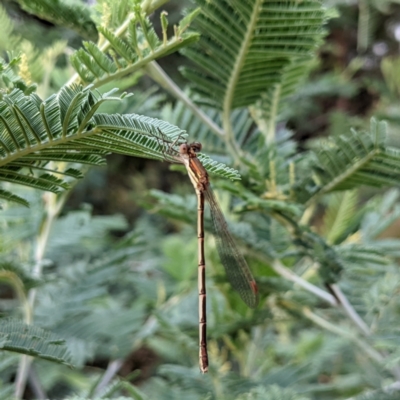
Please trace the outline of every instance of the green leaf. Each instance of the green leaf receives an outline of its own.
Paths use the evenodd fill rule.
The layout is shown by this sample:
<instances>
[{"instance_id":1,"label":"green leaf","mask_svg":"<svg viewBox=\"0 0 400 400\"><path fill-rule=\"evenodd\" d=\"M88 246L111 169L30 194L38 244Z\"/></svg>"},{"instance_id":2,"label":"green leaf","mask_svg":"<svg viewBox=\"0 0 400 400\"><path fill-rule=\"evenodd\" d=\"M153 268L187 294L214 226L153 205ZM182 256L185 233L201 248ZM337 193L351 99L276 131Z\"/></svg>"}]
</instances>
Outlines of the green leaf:
<instances>
[{"instance_id":1,"label":"green leaf","mask_svg":"<svg viewBox=\"0 0 400 400\"><path fill-rule=\"evenodd\" d=\"M15 88L10 94L3 94L0 99L0 180L57 193L70 187L70 178L79 179L82 175L75 166L71 168L67 165L62 168L49 162L60 161L94 165L104 164L103 156L111 152L154 159L179 162L179 158L170 156L171 146L175 148L185 141L187 134L179 128L164 121L134 114L122 115L96 113L102 102L120 100L116 97L112 97L113 91L102 95L77 85L63 87L57 96L52 96L44 102L35 94L27 96ZM205 156L199 156L210 173L233 179L239 179L238 172ZM4 196L14 199L4 192ZM17 196L15 200L21 202Z\"/></svg>"},{"instance_id":2,"label":"green leaf","mask_svg":"<svg viewBox=\"0 0 400 400\"><path fill-rule=\"evenodd\" d=\"M99 30L111 44L114 51L126 61L128 62L135 61L133 60L138 57L130 46L130 44L125 41L106 28L102 27ZM95 62L97 60L92 60Z\"/></svg>"},{"instance_id":3,"label":"green leaf","mask_svg":"<svg viewBox=\"0 0 400 400\"><path fill-rule=\"evenodd\" d=\"M155 49L160 43L160 41L149 19L141 13L139 13L141 12L137 13L137 19L139 23L141 28L138 32L138 37L142 36L144 37L149 48L152 53Z\"/></svg>"},{"instance_id":4,"label":"green leaf","mask_svg":"<svg viewBox=\"0 0 400 400\"><path fill-rule=\"evenodd\" d=\"M178 30L178 34L180 34L184 32L192 23L196 17L200 14L201 10L200 8L196 8L185 16L179 23Z\"/></svg>"},{"instance_id":5,"label":"green leaf","mask_svg":"<svg viewBox=\"0 0 400 400\"><path fill-rule=\"evenodd\" d=\"M245 2L236 0L219 0L211 2L204 0L195 1L201 8L201 14L194 20L193 27L201 33L201 38L198 44L184 50L184 54L192 60L196 67L184 69L184 74L193 84L193 88L201 97L201 102L226 111L236 108L254 104L275 85L281 82L283 73L293 63L292 70L312 57L312 53L320 42L323 32L322 26L325 21L325 12L321 6L321 2L316 0L296 1L281 0L272 2L267 0L250 0Z\"/></svg>"},{"instance_id":6,"label":"green leaf","mask_svg":"<svg viewBox=\"0 0 400 400\"><path fill-rule=\"evenodd\" d=\"M43 19L58 25L64 26L74 30L82 36L93 40L97 40L97 31L94 23L90 16L90 9L82 3L78 2L71 3L58 0L18 0L18 2L22 8L29 13L35 15L41 19Z\"/></svg>"},{"instance_id":7,"label":"green leaf","mask_svg":"<svg viewBox=\"0 0 400 400\"><path fill-rule=\"evenodd\" d=\"M9 318L0 319L0 348L7 351L15 352L55 362L69 365L69 353L65 341L51 333L35 326L25 324L21 321Z\"/></svg>"},{"instance_id":8,"label":"green leaf","mask_svg":"<svg viewBox=\"0 0 400 400\"><path fill-rule=\"evenodd\" d=\"M81 48L72 55L70 61L84 84L93 83L96 88L107 83L142 70L150 62L176 51L181 48L190 44L198 39L198 33L183 33L183 31L178 35L172 37L168 40L161 41L158 37L150 20L140 12L132 13L136 17L128 22L126 31L116 33L103 26L99 26L98 30L108 41L107 46L103 46L104 50L89 42L84 43L85 49Z\"/></svg>"},{"instance_id":9,"label":"green leaf","mask_svg":"<svg viewBox=\"0 0 400 400\"><path fill-rule=\"evenodd\" d=\"M109 74L111 73L115 73L117 69L115 65L110 58L105 55L94 43L90 42L84 42L84 45L87 51L93 58L97 64L101 67L104 72Z\"/></svg>"},{"instance_id":10,"label":"green leaf","mask_svg":"<svg viewBox=\"0 0 400 400\"><path fill-rule=\"evenodd\" d=\"M12 193L3 189L0 189L0 198L5 200L17 203L27 207L29 207L29 202L19 196Z\"/></svg>"},{"instance_id":11,"label":"green leaf","mask_svg":"<svg viewBox=\"0 0 400 400\"><path fill-rule=\"evenodd\" d=\"M274 84L261 94L260 99L256 102L252 108L252 115L260 128L263 134L267 137L266 143L271 144L273 140L269 140L268 135L275 136L275 125L279 116L281 115L284 110L288 108L288 104L287 100L290 95L296 92L297 89L307 75L313 64L314 60L298 58L300 59L293 58L289 64L282 68L279 83ZM265 123L268 129L261 129ZM269 128L272 132L272 133L268 131Z\"/></svg>"},{"instance_id":12,"label":"green leaf","mask_svg":"<svg viewBox=\"0 0 400 400\"><path fill-rule=\"evenodd\" d=\"M206 169L211 174L219 175L219 176L233 180L240 180L241 178L239 172L236 170L216 161L211 160L208 156L203 154L199 154L198 157L201 162Z\"/></svg>"},{"instance_id":13,"label":"green leaf","mask_svg":"<svg viewBox=\"0 0 400 400\"><path fill-rule=\"evenodd\" d=\"M210 130L208 126L201 122L183 102L178 101L173 104L165 104L160 113L161 118L180 127L182 129L190 132L190 138L198 142L202 143L204 150L211 155L215 156L219 155L222 159L227 159L226 149L226 145L222 138L217 136ZM254 124L252 120L248 109L239 109L233 111L231 115L232 124L236 142L243 148L251 152L255 152L259 147L257 141L257 135L254 128ZM208 107L203 107L202 110L206 115L218 125L222 125L221 115L219 111ZM196 98L193 94L188 93L188 96Z\"/></svg>"},{"instance_id":14,"label":"green leaf","mask_svg":"<svg viewBox=\"0 0 400 400\"><path fill-rule=\"evenodd\" d=\"M311 203L323 195L330 192L353 189L362 186L383 187L397 184L400 179L400 151L392 147L386 146L385 142L387 126L385 122L379 122L372 118L370 132L357 132L353 130L347 135L342 135L330 138L323 144L318 152L312 152L312 159L305 177L297 182L294 189L298 201Z\"/></svg>"},{"instance_id":15,"label":"green leaf","mask_svg":"<svg viewBox=\"0 0 400 400\"><path fill-rule=\"evenodd\" d=\"M338 239L340 239L348 227L356 212L358 193L355 191L347 191L343 193L338 193L332 194L324 219L324 226L323 230L328 243L332 244L336 243Z\"/></svg>"}]
</instances>

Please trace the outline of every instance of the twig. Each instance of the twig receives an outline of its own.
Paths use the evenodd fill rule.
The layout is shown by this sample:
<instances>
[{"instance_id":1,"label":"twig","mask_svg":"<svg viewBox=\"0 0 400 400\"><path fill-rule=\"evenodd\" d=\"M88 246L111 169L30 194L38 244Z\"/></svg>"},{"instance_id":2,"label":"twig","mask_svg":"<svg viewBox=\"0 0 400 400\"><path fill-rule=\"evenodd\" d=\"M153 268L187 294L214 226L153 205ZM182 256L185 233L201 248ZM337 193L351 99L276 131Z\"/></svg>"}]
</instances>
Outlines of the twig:
<instances>
[{"instance_id":1,"label":"twig","mask_svg":"<svg viewBox=\"0 0 400 400\"><path fill-rule=\"evenodd\" d=\"M344 310L350 319L361 332L367 337L371 335L372 333L370 329L366 323L362 319L355 310L339 287L334 283L331 287L335 294L338 298ZM398 366L391 368L391 371L398 381L400 381L400 368ZM388 353L381 349L380 353L384 358L388 358Z\"/></svg>"},{"instance_id":2,"label":"twig","mask_svg":"<svg viewBox=\"0 0 400 400\"><path fill-rule=\"evenodd\" d=\"M384 363L387 357L387 354L376 350L366 342L359 338L353 333L347 332L335 325L334 325L315 314L311 312L311 311L308 307L304 307L303 310L304 315L320 326L338 335L346 337L355 343L372 359L381 364ZM400 373L399 368L395 367L390 369L390 371L400 384ZM343 294L344 299L346 299ZM353 323L355 321L352 319ZM359 328L357 324L355 325Z\"/></svg>"},{"instance_id":3,"label":"twig","mask_svg":"<svg viewBox=\"0 0 400 400\"><path fill-rule=\"evenodd\" d=\"M235 137L231 119L231 111L230 107L226 108L224 103L224 109L222 115L223 129L225 133L225 142L229 150L230 155L233 159L236 165L240 165L241 161L243 157L243 153L238 145L235 140Z\"/></svg>"},{"instance_id":4,"label":"twig","mask_svg":"<svg viewBox=\"0 0 400 400\"><path fill-rule=\"evenodd\" d=\"M16 399L21 399L25 390L27 378L29 371L30 366L32 361L32 357L27 356L23 355L20 360L16 376L15 385L15 395Z\"/></svg>"},{"instance_id":5,"label":"twig","mask_svg":"<svg viewBox=\"0 0 400 400\"><path fill-rule=\"evenodd\" d=\"M208 128L218 136L222 138L226 136L224 131L206 114L192 102L192 101L175 83L165 72L159 65L157 62L153 61L147 65L144 69L149 76L162 87L176 98L186 105L199 120L203 122Z\"/></svg>"},{"instance_id":6,"label":"twig","mask_svg":"<svg viewBox=\"0 0 400 400\"><path fill-rule=\"evenodd\" d=\"M295 283L299 286L308 291L314 294L318 297L329 303L330 305L334 306L338 306L336 299L331 294L320 288L308 282L297 275L287 268L276 258L272 263L273 270L281 276Z\"/></svg>"},{"instance_id":7,"label":"twig","mask_svg":"<svg viewBox=\"0 0 400 400\"><path fill-rule=\"evenodd\" d=\"M109 363L107 368L104 374L103 375L101 380L93 391L94 397L96 397L101 394L101 393L114 377L116 375L123 364L124 360L122 359L118 359Z\"/></svg>"},{"instance_id":8,"label":"twig","mask_svg":"<svg viewBox=\"0 0 400 400\"><path fill-rule=\"evenodd\" d=\"M336 325L331 324L330 322L326 320L314 313L307 307L303 307L302 310L304 315L318 325L327 330L340 336L345 337L349 339L359 346L372 360L381 364L385 359L380 353L373 348L367 343L352 333L344 330Z\"/></svg>"},{"instance_id":9,"label":"twig","mask_svg":"<svg viewBox=\"0 0 400 400\"><path fill-rule=\"evenodd\" d=\"M48 398L48 397L44 390L42 386L35 370L32 366L30 370L28 377L28 381L31 389L36 400L43 400Z\"/></svg>"},{"instance_id":10,"label":"twig","mask_svg":"<svg viewBox=\"0 0 400 400\"><path fill-rule=\"evenodd\" d=\"M58 196L49 192L42 195L46 203L45 207L46 211L46 215L41 226L37 239L35 255L35 264L33 270L33 276L36 278L40 278L42 274L43 260L52 225L55 219L61 210L67 198L68 192L65 192ZM15 383L15 397L19 400L22 396L25 390L27 379L33 358L24 354L21 358L17 372ZM34 288L29 291L27 303L24 305L25 311L25 323L32 324L33 318L34 307L38 289Z\"/></svg>"},{"instance_id":11,"label":"twig","mask_svg":"<svg viewBox=\"0 0 400 400\"><path fill-rule=\"evenodd\" d=\"M348 316L365 336L370 336L371 332L369 328L366 324L358 314L350 303L347 298L341 290L336 284L329 285L339 300L344 310Z\"/></svg>"}]
</instances>

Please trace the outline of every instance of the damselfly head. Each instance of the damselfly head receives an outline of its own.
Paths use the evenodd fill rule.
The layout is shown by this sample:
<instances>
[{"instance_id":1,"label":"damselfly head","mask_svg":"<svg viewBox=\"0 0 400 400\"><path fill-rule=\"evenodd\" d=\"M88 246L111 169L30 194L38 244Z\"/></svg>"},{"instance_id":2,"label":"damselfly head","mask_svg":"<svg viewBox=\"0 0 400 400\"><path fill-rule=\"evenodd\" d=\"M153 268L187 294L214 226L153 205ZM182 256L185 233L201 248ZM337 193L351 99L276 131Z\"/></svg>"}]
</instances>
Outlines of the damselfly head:
<instances>
[{"instance_id":1,"label":"damselfly head","mask_svg":"<svg viewBox=\"0 0 400 400\"><path fill-rule=\"evenodd\" d=\"M195 154L196 153L200 151L201 151L202 147L201 143L197 142L195 142L188 144L187 143L181 144L179 147L179 151L181 155L186 154L192 157L196 157Z\"/></svg>"}]
</instances>

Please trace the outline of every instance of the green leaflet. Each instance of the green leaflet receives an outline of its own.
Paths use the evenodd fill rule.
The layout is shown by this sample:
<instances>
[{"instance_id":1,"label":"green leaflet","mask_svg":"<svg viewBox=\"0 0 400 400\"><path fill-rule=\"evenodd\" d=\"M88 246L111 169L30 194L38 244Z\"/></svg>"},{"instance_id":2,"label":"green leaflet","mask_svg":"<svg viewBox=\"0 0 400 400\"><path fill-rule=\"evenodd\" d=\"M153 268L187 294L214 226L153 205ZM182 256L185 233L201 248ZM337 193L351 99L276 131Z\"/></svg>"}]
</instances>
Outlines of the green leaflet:
<instances>
[{"instance_id":1,"label":"green leaflet","mask_svg":"<svg viewBox=\"0 0 400 400\"><path fill-rule=\"evenodd\" d=\"M69 352L64 340L57 337L53 334L38 327L27 325L17 320L9 318L0 319L0 347L4 350L25 354L41 358L58 363L69 364Z\"/></svg>"},{"instance_id":2,"label":"green leaflet","mask_svg":"<svg viewBox=\"0 0 400 400\"><path fill-rule=\"evenodd\" d=\"M296 200L309 204L324 194L336 191L347 190L362 186L383 187L398 184L400 176L400 153L398 149L385 145L387 125L383 120L379 122L372 118L369 132L357 132L353 130L349 133L333 137L321 146L320 150L311 153L310 167L306 176L296 183L294 188Z\"/></svg>"},{"instance_id":3,"label":"green leaflet","mask_svg":"<svg viewBox=\"0 0 400 400\"><path fill-rule=\"evenodd\" d=\"M99 47L94 42L84 42L84 47L75 52L70 59L71 63L77 72L82 82L86 84L91 83L98 87L112 81L133 73L139 71L149 63L157 59L167 55L198 40L199 35L196 33L183 33L186 28L180 30L177 34L166 41L161 41L158 37L150 20L138 9L133 13L135 16L131 20L127 19L128 24L125 32L115 33L106 27L98 27L100 32L108 42L106 46ZM187 23L191 22L190 18Z\"/></svg>"},{"instance_id":4,"label":"green leaflet","mask_svg":"<svg viewBox=\"0 0 400 400\"><path fill-rule=\"evenodd\" d=\"M269 92L274 85L281 83L284 74L290 77L284 90L284 95L289 94L307 70L303 64L312 57L312 52L320 42L323 34L322 26L326 18L325 11L321 6L321 2L316 0L298 1L277 1L273 2L265 0L235 1L220 0L211 2L204 0L195 1L201 8L201 13L194 22L194 28L200 32L202 36L197 44L183 51L185 55L191 59L196 67L184 70L184 74L193 84L193 88L201 97L201 102L226 111L234 108L253 105Z\"/></svg>"},{"instance_id":5,"label":"green leaflet","mask_svg":"<svg viewBox=\"0 0 400 400\"><path fill-rule=\"evenodd\" d=\"M72 163L78 164L99 165L104 164L104 155L113 152L134 156L163 160L168 159L167 153L172 145L176 146L185 141L186 133L178 127L161 120L134 114L121 115L117 114L101 114L96 112L104 101L120 101L119 97L113 97L114 90L102 95L87 88L76 85L63 87L59 93L43 101L35 94L27 95L15 88L11 93L2 95L0 99L0 180L57 193L70 187L71 178L78 179L83 175ZM232 179L239 179L238 172L203 155L205 166L213 173ZM4 190L0 194L0 198L17 201L24 205L24 200Z\"/></svg>"},{"instance_id":6,"label":"green leaflet","mask_svg":"<svg viewBox=\"0 0 400 400\"><path fill-rule=\"evenodd\" d=\"M89 8L82 3L69 4L59 0L18 0L18 2L24 10L43 19L51 22L57 25L68 27L73 29L84 37L96 40L98 34L97 33L96 27L91 17Z\"/></svg>"}]
</instances>

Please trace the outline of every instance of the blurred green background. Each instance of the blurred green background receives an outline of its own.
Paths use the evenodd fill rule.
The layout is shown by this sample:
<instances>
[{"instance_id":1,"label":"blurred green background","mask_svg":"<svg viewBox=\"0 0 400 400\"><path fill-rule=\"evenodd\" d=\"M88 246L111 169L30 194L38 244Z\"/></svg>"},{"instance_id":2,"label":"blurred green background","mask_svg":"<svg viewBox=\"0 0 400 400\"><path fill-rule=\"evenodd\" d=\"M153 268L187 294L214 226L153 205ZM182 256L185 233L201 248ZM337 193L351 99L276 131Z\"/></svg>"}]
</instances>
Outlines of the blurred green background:
<instances>
[{"instance_id":1,"label":"blurred green background","mask_svg":"<svg viewBox=\"0 0 400 400\"><path fill-rule=\"evenodd\" d=\"M209 345L211 364L210 375L201 376L198 369L196 200L188 176L170 168L169 163L111 154L106 167L91 168L71 192L59 217L53 224L44 259L43 276L20 276L25 287L40 287L33 319L36 325L67 338L74 369L36 359L23 398L117 398L121 397L151 399L322 399L400 399L400 392L382 391L383 385L392 383L387 370L399 368L400 274L398 268L400 225L399 190L365 188L324 199L314 212L310 225L322 235L327 232L330 221L326 213L345 204L346 226L331 242L336 245L347 238L350 245L360 237L386 239L385 247L392 262L384 265L372 254L361 271L356 262L348 268L343 287L354 306L370 323L384 326L373 336L375 351L389 355L384 361L370 361L362 337L356 337L346 321L336 330L344 311L332 307L267 268L250 250L245 254L259 285L262 302L258 309L249 311L227 284L211 235L206 236L207 262ZM326 35L317 52L310 75L287 102L276 126L292 131L290 146L296 145L299 156L318 145L321 140L355 129L368 129L371 116L389 121L388 143L397 148L400 144L400 2L381 0L329 0L322 2L336 14L326 25ZM74 73L67 57L82 45L82 40L96 40L95 30L80 32L44 20L25 11L19 2L1 1L0 26L12 21L11 33L23 39L18 46L28 55L30 80L38 83L38 94L44 98L58 91ZM43 193L20 189L31 202L30 209L14 206L2 209L3 229L0 245L3 251L18 255L18 267L29 265L35 246L35 240L43 215ZM103 112L136 113L174 122L179 104L146 75L140 73L107 85L108 90L116 86L135 94L124 103L107 107ZM238 222L239 237L254 241L260 248L286 249L288 239L282 227L274 221L247 213L245 221L255 229L250 232ZM0 360L0 396L12 399L15 368L20 356L4 352ZM183 10L193 4L189 1L170 0L149 17L160 35L159 13L166 9L171 27L181 19ZM179 68L191 62L175 52L158 63L182 89L187 83ZM0 310L3 316L18 315L18 299L5 277L0 287ZM231 183L217 182L217 195L229 220L238 221L237 215L229 211L232 199L223 187ZM204 152L228 163L220 144L204 140ZM296 266L298 275L306 279L314 271L304 264ZM330 321L327 325L306 311L317 309ZM10 41L0 34L0 52L10 50ZM239 209L240 202L232 202Z\"/></svg>"}]
</instances>

